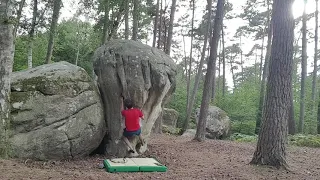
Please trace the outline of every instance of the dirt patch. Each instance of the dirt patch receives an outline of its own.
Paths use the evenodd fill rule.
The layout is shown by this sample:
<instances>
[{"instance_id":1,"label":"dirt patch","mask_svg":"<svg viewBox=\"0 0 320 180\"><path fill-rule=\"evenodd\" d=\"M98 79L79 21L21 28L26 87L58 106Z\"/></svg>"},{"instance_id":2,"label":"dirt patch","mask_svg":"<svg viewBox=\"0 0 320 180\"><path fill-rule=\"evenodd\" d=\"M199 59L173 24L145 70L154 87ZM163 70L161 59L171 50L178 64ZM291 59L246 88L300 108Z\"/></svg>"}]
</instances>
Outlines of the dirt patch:
<instances>
[{"instance_id":1,"label":"dirt patch","mask_svg":"<svg viewBox=\"0 0 320 180\"><path fill-rule=\"evenodd\" d=\"M75 179L80 180L113 179L111 180L124 179L181 179L185 180L192 179L206 179L210 180L215 179L248 179L253 180L264 179L268 180L275 179L292 179L303 180L301 179L313 180L320 179L320 149L290 146L288 150L288 162L292 171L278 170L273 168L248 165L252 157L255 148L255 144L249 143L240 143L228 141L214 140L208 140L202 143L191 141L190 138L162 135L152 136L148 151L144 156L151 157L157 157L157 159L168 167L168 172L164 173L108 173L104 170L98 168L98 164L107 157L97 156L69 161L59 161L39 162L15 160L0 160L0 180L15 179L55 179L71 180Z\"/></svg>"}]
</instances>

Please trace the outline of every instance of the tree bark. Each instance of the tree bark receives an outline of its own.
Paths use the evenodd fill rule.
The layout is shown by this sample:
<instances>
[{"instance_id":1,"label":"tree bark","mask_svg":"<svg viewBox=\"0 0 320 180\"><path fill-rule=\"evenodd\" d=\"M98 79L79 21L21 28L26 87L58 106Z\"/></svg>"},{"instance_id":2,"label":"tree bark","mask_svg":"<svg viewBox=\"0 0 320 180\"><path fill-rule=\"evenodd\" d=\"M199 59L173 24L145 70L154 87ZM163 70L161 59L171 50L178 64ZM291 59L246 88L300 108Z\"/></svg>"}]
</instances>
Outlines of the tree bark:
<instances>
[{"instance_id":1,"label":"tree bark","mask_svg":"<svg viewBox=\"0 0 320 180\"><path fill-rule=\"evenodd\" d=\"M1 88L0 95L0 120L1 118L0 127L0 158L8 158L10 150L9 134L10 116L10 77L12 70L13 61L14 53L14 45L13 40L14 42L13 31L13 22L10 21L13 19L11 12L12 13L13 2L10 0L0 0L0 90Z\"/></svg>"},{"instance_id":2,"label":"tree bark","mask_svg":"<svg viewBox=\"0 0 320 180\"><path fill-rule=\"evenodd\" d=\"M312 90L312 94L313 108L314 106L313 111L317 110L316 109L316 91L317 73L317 69L318 49L318 17L319 12L318 9L318 0L316 0L316 4L315 19L315 35L314 42L315 40L314 57L314 66L313 73Z\"/></svg>"},{"instance_id":3,"label":"tree bark","mask_svg":"<svg viewBox=\"0 0 320 180\"><path fill-rule=\"evenodd\" d=\"M198 90L199 85L202 73L202 70L205 59L205 53L207 48L207 44L209 36L209 32L211 29L212 24L211 23L211 14L212 0L208 0L207 10L208 12L208 16L207 31L205 32L204 43L203 48L201 53L201 57L194 85L193 90L191 95L189 104L187 110L187 115L185 120L183 124L182 133L182 134L188 129L189 125L189 123L192 111Z\"/></svg>"},{"instance_id":4,"label":"tree bark","mask_svg":"<svg viewBox=\"0 0 320 180\"><path fill-rule=\"evenodd\" d=\"M55 0L54 3L52 19L50 27L50 31L48 45L47 53L46 58L46 64L49 64L51 62L53 49L54 43L54 38L58 21L60 9L61 7L61 0Z\"/></svg>"},{"instance_id":5,"label":"tree bark","mask_svg":"<svg viewBox=\"0 0 320 180\"><path fill-rule=\"evenodd\" d=\"M260 95L258 109L256 120L256 124L255 133L258 134L260 129L262 115L263 105L264 107L265 96L266 80L267 82L269 68L269 64L271 53L272 40L273 32L273 26L271 21L270 20L271 15L270 4L269 0L267 1L268 5L268 10L269 14L267 22L268 26L268 33L267 48L266 52L264 65L263 69L262 78L260 86Z\"/></svg>"},{"instance_id":6,"label":"tree bark","mask_svg":"<svg viewBox=\"0 0 320 180\"><path fill-rule=\"evenodd\" d=\"M139 0L133 0L133 29L132 40L137 41L138 31L139 14Z\"/></svg>"},{"instance_id":7,"label":"tree bark","mask_svg":"<svg viewBox=\"0 0 320 180\"><path fill-rule=\"evenodd\" d=\"M212 36L210 44L210 58L209 58L207 71L205 79L203 93L201 105L199 118L197 126L197 132L196 130L195 140L200 141L204 141L205 139L205 133L206 123L208 112L210 98L210 94L211 86L212 86L215 73L216 66L217 50L219 40L220 36L223 19L224 13L224 8L225 0L218 0L217 4L217 8L215 18L213 29L214 30Z\"/></svg>"},{"instance_id":8,"label":"tree bark","mask_svg":"<svg viewBox=\"0 0 320 180\"><path fill-rule=\"evenodd\" d=\"M306 23L307 19L306 10L306 6L307 0L304 0L304 8L302 22L302 50L301 69L301 82L300 101L300 111L299 122L298 131L299 133L303 133L304 124L305 108L305 85L307 69L307 38Z\"/></svg>"},{"instance_id":9,"label":"tree bark","mask_svg":"<svg viewBox=\"0 0 320 180\"><path fill-rule=\"evenodd\" d=\"M288 129L287 125L289 116L291 96L292 96L292 75L293 53L294 29L294 20L292 12L292 5L295 0L273 0L273 7L272 20L273 32L272 47L270 60L269 75L267 82L266 98L263 113L263 118L259 134L257 146L251 164L267 165L287 168L286 158L287 130Z\"/></svg>"},{"instance_id":10,"label":"tree bark","mask_svg":"<svg viewBox=\"0 0 320 180\"><path fill-rule=\"evenodd\" d=\"M129 38L129 0L125 0L125 39L128 40Z\"/></svg>"},{"instance_id":11,"label":"tree bark","mask_svg":"<svg viewBox=\"0 0 320 180\"><path fill-rule=\"evenodd\" d=\"M32 2L34 3L33 6L33 15L32 19L31 28L29 32L29 36L28 51L28 68L32 68L33 55L32 50L33 52L33 46L35 30L36 22L38 11L38 2L39 1L35 0Z\"/></svg>"},{"instance_id":12,"label":"tree bark","mask_svg":"<svg viewBox=\"0 0 320 180\"><path fill-rule=\"evenodd\" d=\"M168 33L167 44L166 49L165 53L166 51L166 54L170 55L171 49L172 40L173 32L174 17L176 9L176 0L172 0L171 10L170 15L170 19Z\"/></svg>"}]
</instances>

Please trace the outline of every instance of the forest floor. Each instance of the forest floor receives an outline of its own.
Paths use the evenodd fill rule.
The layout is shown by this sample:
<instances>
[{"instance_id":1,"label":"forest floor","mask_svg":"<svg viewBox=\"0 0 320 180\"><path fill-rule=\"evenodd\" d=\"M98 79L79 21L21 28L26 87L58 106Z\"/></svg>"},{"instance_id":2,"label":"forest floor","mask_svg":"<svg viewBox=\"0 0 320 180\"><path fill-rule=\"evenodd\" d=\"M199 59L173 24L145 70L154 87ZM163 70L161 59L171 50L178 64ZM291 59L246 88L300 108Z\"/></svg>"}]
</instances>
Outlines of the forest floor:
<instances>
[{"instance_id":1,"label":"forest floor","mask_svg":"<svg viewBox=\"0 0 320 180\"><path fill-rule=\"evenodd\" d=\"M251 159L255 149L255 143L241 143L228 141L214 140L209 140L200 143L191 140L190 138L165 135L153 135L149 144L149 150L145 156L153 156L168 167L168 171L164 173L108 173L103 169L98 169L98 165L105 158L101 156L90 157L82 159L67 161L37 162L29 161L25 162L20 160L0 160L0 180L12 179L16 180L21 179L59 179L96 180L108 179L112 180L131 179L137 180L138 179L182 179L180 180L197 179L219 180L222 179L247 179L254 180L263 179L270 180L275 179L320 180L320 149L312 148L305 148L293 146L289 146L287 159L290 166L290 171L280 170L274 168L248 165Z\"/></svg>"}]
</instances>

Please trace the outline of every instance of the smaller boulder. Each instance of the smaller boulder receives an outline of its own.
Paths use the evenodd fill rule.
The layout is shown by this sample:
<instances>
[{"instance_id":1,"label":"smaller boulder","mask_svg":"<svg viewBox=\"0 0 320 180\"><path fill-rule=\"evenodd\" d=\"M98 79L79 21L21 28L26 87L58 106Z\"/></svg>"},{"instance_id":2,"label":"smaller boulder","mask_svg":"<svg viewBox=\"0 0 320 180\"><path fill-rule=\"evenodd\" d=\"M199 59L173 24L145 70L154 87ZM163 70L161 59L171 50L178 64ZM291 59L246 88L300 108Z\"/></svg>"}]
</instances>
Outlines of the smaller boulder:
<instances>
[{"instance_id":1,"label":"smaller boulder","mask_svg":"<svg viewBox=\"0 0 320 180\"><path fill-rule=\"evenodd\" d=\"M228 137L229 135L231 124L230 120L225 111L221 110L219 107L213 106L209 106L207 119L206 130L206 137L210 139L222 139ZM196 122L198 122L199 117L200 113L200 109L198 108L195 115L196 118Z\"/></svg>"},{"instance_id":2,"label":"smaller boulder","mask_svg":"<svg viewBox=\"0 0 320 180\"><path fill-rule=\"evenodd\" d=\"M177 120L179 116L179 114L176 110L167 108L164 108L163 115L163 125L168 126L175 128L176 126Z\"/></svg>"},{"instance_id":3,"label":"smaller boulder","mask_svg":"<svg viewBox=\"0 0 320 180\"><path fill-rule=\"evenodd\" d=\"M196 134L196 129L187 129L182 135L182 137L187 137L194 138Z\"/></svg>"}]
</instances>

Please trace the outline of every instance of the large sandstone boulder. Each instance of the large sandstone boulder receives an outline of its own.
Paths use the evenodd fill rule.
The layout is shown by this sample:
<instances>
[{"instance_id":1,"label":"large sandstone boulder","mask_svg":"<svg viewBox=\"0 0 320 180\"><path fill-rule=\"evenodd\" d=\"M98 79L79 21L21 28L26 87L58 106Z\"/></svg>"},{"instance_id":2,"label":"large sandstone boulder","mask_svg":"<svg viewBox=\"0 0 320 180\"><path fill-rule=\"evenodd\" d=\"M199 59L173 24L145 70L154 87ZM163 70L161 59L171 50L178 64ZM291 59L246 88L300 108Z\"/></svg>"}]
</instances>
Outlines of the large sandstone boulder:
<instances>
[{"instance_id":1,"label":"large sandstone boulder","mask_svg":"<svg viewBox=\"0 0 320 180\"><path fill-rule=\"evenodd\" d=\"M176 127L177 119L178 121L179 114L176 110L167 108L164 108L163 111L163 125L169 126L172 127Z\"/></svg>"},{"instance_id":2,"label":"large sandstone boulder","mask_svg":"<svg viewBox=\"0 0 320 180\"><path fill-rule=\"evenodd\" d=\"M176 66L171 58L163 52L159 50L135 41L127 40L112 40L96 50L94 57L94 69L98 79L98 84L104 105L107 124L107 132L106 136L107 152L112 155L120 157L126 155L127 149L124 143L121 139L124 126L120 111L121 109L122 96L132 98L138 108L142 108L145 117L145 121L143 121L142 134L146 139L147 142L153 126L155 122L162 110L163 105L172 93L175 87ZM134 138L132 142L136 147L137 152L143 153L146 149L146 146L142 147L138 145Z\"/></svg>"},{"instance_id":3,"label":"large sandstone boulder","mask_svg":"<svg viewBox=\"0 0 320 180\"><path fill-rule=\"evenodd\" d=\"M227 137L229 134L231 126L231 123L229 118L226 113L226 112L215 106L209 106L207 119L206 130L206 137L210 139L221 139ZM198 121L199 117L200 109L197 109L196 114L196 121Z\"/></svg>"},{"instance_id":4,"label":"large sandstone boulder","mask_svg":"<svg viewBox=\"0 0 320 180\"><path fill-rule=\"evenodd\" d=\"M64 159L83 156L90 154L93 150L99 146L106 130L106 127L103 115L102 106L98 90L86 72L81 68L66 62L60 62L41 66L31 69L13 73L11 87L11 103L12 107L11 112L13 118L11 123L13 136L11 137L13 152L13 156L21 158L29 158L42 160L49 159Z\"/></svg>"}]
</instances>

